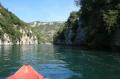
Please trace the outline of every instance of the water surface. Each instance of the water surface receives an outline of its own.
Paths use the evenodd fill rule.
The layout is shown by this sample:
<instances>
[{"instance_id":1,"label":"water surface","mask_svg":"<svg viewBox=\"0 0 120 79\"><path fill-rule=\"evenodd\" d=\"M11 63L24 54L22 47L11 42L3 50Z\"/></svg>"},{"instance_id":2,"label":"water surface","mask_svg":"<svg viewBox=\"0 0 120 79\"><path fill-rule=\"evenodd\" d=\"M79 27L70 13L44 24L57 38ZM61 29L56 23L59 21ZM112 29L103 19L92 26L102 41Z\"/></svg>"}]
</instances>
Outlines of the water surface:
<instances>
[{"instance_id":1,"label":"water surface","mask_svg":"<svg viewBox=\"0 0 120 79\"><path fill-rule=\"evenodd\" d=\"M63 46L44 45L14 45L12 46L0 46L0 79L4 79L8 76L12 75L14 73L24 64L29 64L35 68L36 70L47 78L50 79L120 79L120 56L118 53L114 53L99 51L94 51L82 50L79 48Z\"/></svg>"}]
</instances>

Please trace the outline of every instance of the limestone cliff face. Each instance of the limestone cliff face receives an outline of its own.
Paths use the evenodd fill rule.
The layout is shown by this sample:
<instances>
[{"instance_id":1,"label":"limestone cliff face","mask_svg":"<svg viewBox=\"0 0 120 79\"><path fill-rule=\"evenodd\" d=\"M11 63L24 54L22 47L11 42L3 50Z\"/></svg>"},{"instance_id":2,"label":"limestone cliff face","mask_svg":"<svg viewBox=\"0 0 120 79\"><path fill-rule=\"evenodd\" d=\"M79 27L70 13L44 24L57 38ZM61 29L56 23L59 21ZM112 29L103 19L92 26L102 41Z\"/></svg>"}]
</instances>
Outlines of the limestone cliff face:
<instances>
[{"instance_id":1,"label":"limestone cliff face","mask_svg":"<svg viewBox=\"0 0 120 79\"><path fill-rule=\"evenodd\" d=\"M31 35L34 33L30 30L28 35L24 30L20 29L22 30L20 30L23 34L19 41L17 41L17 44L38 44L37 38L36 35Z\"/></svg>"},{"instance_id":2,"label":"limestone cliff face","mask_svg":"<svg viewBox=\"0 0 120 79\"><path fill-rule=\"evenodd\" d=\"M0 45L7 45L20 44L38 44L37 37L34 35L35 36L31 35L32 36L27 35L27 33L23 30L21 28L20 32L21 30L22 35L19 40L17 40L13 42L13 41L7 33L4 33L4 35L2 39L0 39ZM31 33L32 35L32 30Z\"/></svg>"}]
</instances>

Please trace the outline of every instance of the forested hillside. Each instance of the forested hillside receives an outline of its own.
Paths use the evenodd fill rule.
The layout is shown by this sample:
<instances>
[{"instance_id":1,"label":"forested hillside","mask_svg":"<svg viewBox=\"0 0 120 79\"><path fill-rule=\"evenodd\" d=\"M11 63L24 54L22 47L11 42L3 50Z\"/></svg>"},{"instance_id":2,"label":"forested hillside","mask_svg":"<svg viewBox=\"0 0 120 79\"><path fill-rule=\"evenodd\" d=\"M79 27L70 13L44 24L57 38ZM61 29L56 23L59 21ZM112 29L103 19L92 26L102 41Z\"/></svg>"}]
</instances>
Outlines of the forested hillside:
<instances>
[{"instance_id":1,"label":"forested hillside","mask_svg":"<svg viewBox=\"0 0 120 79\"><path fill-rule=\"evenodd\" d=\"M120 12L120 0L75 0L76 3L79 8L80 6L80 10L77 12L72 12L66 23L66 24L62 30L63 31L59 31L57 35L55 36L54 41L55 44L66 44L77 45L84 46L82 45L89 47L96 48L100 48L107 47L107 48L115 46L120 46Z\"/></svg>"},{"instance_id":2,"label":"forested hillside","mask_svg":"<svg viewBox=\"0 0 120 79\"><path fill-rule=\"evenodd\" d=\"M27 25L29 24L27 24L21 20L15 15L11 12L9 11L7 10L9 9L4 8L0 3L0 44L30 44L36 41L37 44L36 38L35 35L34 37L30 27Z\"/></svg>"},{"instance_id":3,"label":"forested hillside","mask_svg":"<svg viewBox=\"0 0 120 79\"><path fill-rule=\"evenodd\" d=\"M44 22L37 21L29 23L32 28L32 30L35 34L36 35L37 35L38 42L41 43L53 43L53 37L59 29L63 27L64 26L64 22Z\"/></svg>"}]
</instances>

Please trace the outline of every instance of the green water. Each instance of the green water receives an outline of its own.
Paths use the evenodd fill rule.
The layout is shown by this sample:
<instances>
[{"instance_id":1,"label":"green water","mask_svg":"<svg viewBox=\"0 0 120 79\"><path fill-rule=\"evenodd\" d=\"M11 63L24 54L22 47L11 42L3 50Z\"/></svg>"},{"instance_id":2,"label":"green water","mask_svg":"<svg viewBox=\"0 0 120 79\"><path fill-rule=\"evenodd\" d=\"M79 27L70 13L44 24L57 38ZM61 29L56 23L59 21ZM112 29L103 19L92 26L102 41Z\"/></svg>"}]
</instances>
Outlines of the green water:
<instances>
[{"instance_id":1,"label":"green water","mask_svg":"<svg viewBox=\"0 0 120 79\"><path fill-rule=\"evenodd\" d=\"M8 76L14 73L24 64L29 64L35 68L36 70L47 78L50 79L120 79L120 56L118 53L114 54L115 53L93 51L81 50L79 48L75 48L62 46L42 45L25 45L23 46L17 45L13 46L0 46L0 79L4 79Z\"/></svg>"}]
</instances>

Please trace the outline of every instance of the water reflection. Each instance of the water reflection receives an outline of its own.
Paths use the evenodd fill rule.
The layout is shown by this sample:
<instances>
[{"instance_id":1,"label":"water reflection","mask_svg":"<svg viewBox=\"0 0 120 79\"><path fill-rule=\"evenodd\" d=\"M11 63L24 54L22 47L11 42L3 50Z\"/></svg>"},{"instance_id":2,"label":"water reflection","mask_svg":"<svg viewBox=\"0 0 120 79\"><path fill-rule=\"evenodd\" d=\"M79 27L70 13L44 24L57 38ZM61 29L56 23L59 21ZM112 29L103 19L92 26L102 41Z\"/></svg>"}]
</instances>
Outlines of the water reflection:
<instances>
[{"instance_id":1,"label":"water reflection","mask_svg":"<svg viewBox=\"0 0 120 79\"><path fill-rule=\"evenodd\" d=\"M92 51L80 50L76 48L70 47L57 47L56 46L55 51L59 51L63 56L60 56L62 57L64 56L66 58L59 58L66 62L68 63L67 68L68 68L75 73L77 73L77 75L73 75L69 78L67 79L120 79L119 72L120 74L120 67L119 69L120 63L120 56L117 52L116 55L114 51L114 53L112 53L101 51Z\"/></svg>"},{"instance_id":2,"label":"water reflection","mask_svg":"<svg viewBox=\"0 0 120 79\"><path fill-rule=\"evenodd\" d=\"M120 74L120 67L119 69L120 63L120 58L119 54L114 54L101 51L102 52L97 51L93 51L81 50L78 48L69 47L63 46L42 45L14 45L12 46L0 46L0 79L3 79L8 76L14 73L15 73L15 71L19 69L20 66L27 63L33 66L36 70L47 78L50 79L120 79L119 72Z\"/></svg>"},{"instance_id":3,"label":"water reflection","mask_svg":"<svg viewBox=\"0 0 120 79\"><path fill-rule=\"evenodd\" d=\"M4 77L9 75L10 74L14 73L14 69L15 71L19 66L19 64L20 63L16 62L20 60L20 50L21 50L19 46L1 46L0 49L0 76Z\"/></svg>"},{"instance_id":4,"label":"water reflection","mask_svg":"<svg viewBox=\"0 0 120 79\"><path fill-rule=\"evenodd\" d=\"M22 45L24 46L20 45L14 45L12 46L1 46L0 49L0 70L1 68L0 75L0 79L2 79L14 73L15 73L15 71L19 69L20 65L21 67L22 65L27 63L33 66L38 72L42 74L46 77L50 79L66 79L70 77L70 76L74 74L74 72L73 72L68 68L67 67L68 63L61 59L59 58L61 58L65 59L64 58L66 57L60 54L62 53L55 51L54 46L50 45Z\"/></svg>"}]
</instances>

